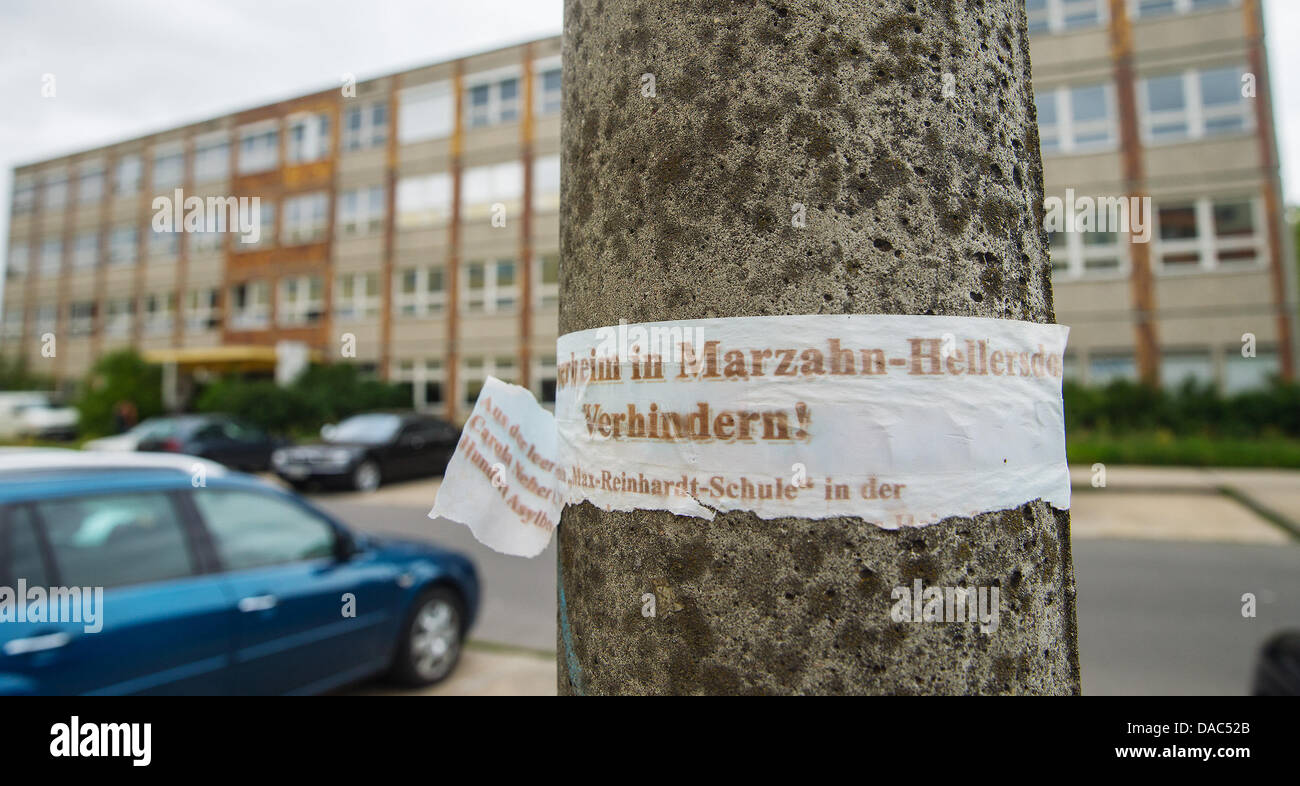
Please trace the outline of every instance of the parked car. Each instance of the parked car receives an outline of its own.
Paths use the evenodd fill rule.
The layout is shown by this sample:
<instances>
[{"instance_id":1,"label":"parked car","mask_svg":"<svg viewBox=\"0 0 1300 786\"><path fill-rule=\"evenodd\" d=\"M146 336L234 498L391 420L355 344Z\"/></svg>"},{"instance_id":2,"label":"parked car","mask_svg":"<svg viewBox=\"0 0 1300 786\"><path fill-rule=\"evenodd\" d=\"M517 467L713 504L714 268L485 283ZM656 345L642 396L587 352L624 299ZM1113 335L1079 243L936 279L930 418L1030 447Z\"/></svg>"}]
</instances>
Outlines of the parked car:
<instances>
[{"instance_id":1,"label":"parked car","mask_svg":"<svg viewBox=\"0 0 1300 786\"><path fill-rule=\"evenodd\" d=\"M54 405L49 393L37 391L0 393L0 438L9 439L29 437L44 439L70 439L76 436L79 414L74 408Z\"/></svg>"},{"instance_id":2,"label":"parked car","mask_svg":"<svg viewBox=\"0 0 1300 786\"><path fill-rule=\"evenodd\" d=\"M460 432L455 426L432 416L412 413L369 413L354 416L322 430L323 440L317 443L279 449L272 456L273 469L283 479L298 488L313 484L348 487L363 491L374 491L384 482L397 479L442 474L456 447Z\"/></svg>"},{"instance_id":3,"label":"parked car","mask_svg":"<svg viewBox=\"0 0 1300 786\"><path fill-rule=\"evenodd\" d=\"M138 451L164 451L198 456L216 461L232 468L253 471L264 471L271 468L271 455L276 450L288 442L272 436L260 429L225 415L181 415L158 419L157 423L137 441Z\"/></svg>"},{"instance_id":4,"label":"parked car","mask_svg":"<svg viewBox=\"0 0 1300 786\"><path fill-rule=\"evenodd\" d=\"M25 588L22 612L0 625L0 694L317 694L382 673L409 685L432 684L452 673L479 606L479 586L474 566L466 557L422 543L360 535L290 492L212 464L202 486L193 485L190 465L204 460L163 454L107 455L80 451L0 451L0 587ZM44 616L30 611L44 601Z\"/></svg>"},{"instance_id":5,"label":"parked car","mask_svg":"<svg viewBox=\"0 0 1300 786\"><path fill-rule=\"evenodd\" d=\"M157 417L144 420L132 428L120 434L89 440L82 444L82 449L96 451L128 452L137 450L140 442L156 433L160 433L168 431L174 427L173 419L168 417Z\"/></svg>"}]
</instances>

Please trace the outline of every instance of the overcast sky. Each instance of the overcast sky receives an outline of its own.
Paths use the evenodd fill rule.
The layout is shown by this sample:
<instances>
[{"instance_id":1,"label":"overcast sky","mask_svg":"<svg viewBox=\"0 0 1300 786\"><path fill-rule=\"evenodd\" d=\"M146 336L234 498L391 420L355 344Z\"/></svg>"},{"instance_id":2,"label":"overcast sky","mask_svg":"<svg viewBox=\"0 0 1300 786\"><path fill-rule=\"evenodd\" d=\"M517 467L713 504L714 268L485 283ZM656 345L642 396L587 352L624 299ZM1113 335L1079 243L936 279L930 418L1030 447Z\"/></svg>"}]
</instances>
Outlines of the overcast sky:
<instances>
[{"instance_id":1,"label":"overcast sky","mask_svg":"<svg viewBox=\"0 0 1300 786\"><path fill-rule=\"evenodd\" d=\"M170 0L0 0L0 237L6 237L13 166L116 141L341 84L344 72L365 78L560 32L563 0L228 0L201 2ZM1300 0L1265 0L1270 63L1288 203L1300 204L1300 41ZM56 97L41 97L42 75L55 75Z\"/></svg>"}]
</instances>

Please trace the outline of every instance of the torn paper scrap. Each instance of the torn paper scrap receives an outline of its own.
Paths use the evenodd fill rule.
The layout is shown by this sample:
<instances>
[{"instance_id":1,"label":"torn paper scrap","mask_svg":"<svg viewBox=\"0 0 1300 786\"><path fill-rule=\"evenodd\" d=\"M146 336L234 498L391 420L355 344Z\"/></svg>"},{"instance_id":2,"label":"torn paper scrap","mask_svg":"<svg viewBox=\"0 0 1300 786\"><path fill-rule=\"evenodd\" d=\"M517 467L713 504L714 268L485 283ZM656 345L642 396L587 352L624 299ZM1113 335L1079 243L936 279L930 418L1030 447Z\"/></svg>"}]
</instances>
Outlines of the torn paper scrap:
<instances>
[{"instance_id":1,"label":"torn paper scrap","mask_svg":"<svg viewBox=\"0 0 1300 786\"><path fill-rule=\"evenodd\" d=\"M442 517L467 525L478 540L498 552L530 558L542 552L550 541L563 505L563 485L557 475L555 418L537 403L530 391L489 376L463 430L455 452L446 469L430 518Z\"/></svg>"}]
</instances>

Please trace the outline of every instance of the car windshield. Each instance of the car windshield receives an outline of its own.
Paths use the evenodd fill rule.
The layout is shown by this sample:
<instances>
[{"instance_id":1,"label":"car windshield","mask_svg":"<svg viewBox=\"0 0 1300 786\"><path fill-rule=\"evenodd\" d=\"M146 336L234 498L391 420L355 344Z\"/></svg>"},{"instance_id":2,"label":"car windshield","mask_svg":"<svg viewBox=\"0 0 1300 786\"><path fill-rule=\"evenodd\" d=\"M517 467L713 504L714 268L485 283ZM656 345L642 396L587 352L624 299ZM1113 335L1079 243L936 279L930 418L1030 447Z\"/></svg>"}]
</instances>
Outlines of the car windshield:
<instances>
[{"instance_id":1,"label":"car windshield","mask_svg":"<svg viewBox=\"0 0 1300 786\"><path fill-rule=\"evenodd\" d=\"M401 426L401 418L390 414L367 414L354 416L339 423L326 437L326 442L343 443L383 444L390 441Z\"/></svg>"}]
</instances>

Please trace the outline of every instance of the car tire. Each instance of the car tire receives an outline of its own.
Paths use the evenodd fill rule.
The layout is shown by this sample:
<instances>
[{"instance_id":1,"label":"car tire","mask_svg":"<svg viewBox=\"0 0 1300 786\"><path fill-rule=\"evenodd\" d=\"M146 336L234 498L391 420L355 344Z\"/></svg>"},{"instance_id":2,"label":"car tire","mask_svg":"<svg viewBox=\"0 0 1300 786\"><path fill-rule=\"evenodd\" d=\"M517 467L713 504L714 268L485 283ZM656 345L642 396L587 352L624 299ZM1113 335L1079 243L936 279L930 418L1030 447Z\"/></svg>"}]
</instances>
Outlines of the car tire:
<instances>
[{"instance_id":1,"label":"car tire","mask_svg":"<svg viewBox=\"0 0 1300 786\"><path fill-rule=\"evenodd\" d=\"M372 460L367 459L359 463L352 472L352 484L354 489L361 492L372 492L378 489L382 482L382 476L378 465Z\"/></svg>"},{"instance_id":2,"label":"car tire","mask_svg":"<svg viewBox=\"0 0 1300 786\"><path fill-rule=\"evenodd\" d=\"M390 679L399 684L412 687L428 686L442 681L454 671L463 648L465 614L463 604L458 594L448 587L438 586L425 591L414 602L403 626L389 674Z\"/></svg>"}]
</instances>

